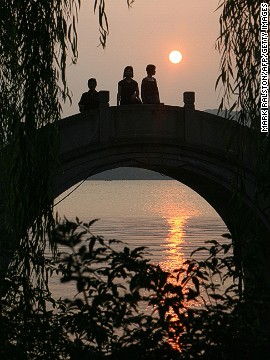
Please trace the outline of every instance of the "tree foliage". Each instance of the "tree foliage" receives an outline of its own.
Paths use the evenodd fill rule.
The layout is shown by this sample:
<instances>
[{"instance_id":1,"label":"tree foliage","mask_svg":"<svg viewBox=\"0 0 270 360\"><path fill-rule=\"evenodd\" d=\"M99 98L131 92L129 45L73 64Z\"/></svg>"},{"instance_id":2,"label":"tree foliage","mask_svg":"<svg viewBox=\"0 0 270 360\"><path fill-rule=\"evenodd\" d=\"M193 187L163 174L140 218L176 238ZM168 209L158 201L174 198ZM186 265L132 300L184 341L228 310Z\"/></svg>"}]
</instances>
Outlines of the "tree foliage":
<instances>
[{"instance_id":1,"label":"tree foliage","mask_svg":"<svg viewBox=\"0 0 270 360\"><path fill-rule=\"evenodd\" d=\"M270 293L269 285L264 277L265 271L260 265L267 263L270 250L267 239L269 232L270 213L269 209L270 197L270 183L269 179L270 165L270 149L269 134L263 134L259 131L261 127L260 120L260 80L261 72L260 68L261 62L260 57L261 53L260 40L260 9L262 1L269 5L269 1L253 0L234 1L230 0L221 0L218 7L221 11L220 22L220 34L217 40L217 48L221 52L220 73L215 87L221 86L222 94L220 109L224 108L228 109L228 117L232 119L231 110L237 110L239 124L241 125L238 140L238 155L239 162L243 162L243 153L250 149L246 135L251 127L253 147L253 153L251 157L256 160L254 171L256 175L254 186L255 199L253 205L256 210L242 216L243 210L243 199L247 190L243 185L243 179L248 177L248 172L242 170L234 181L234 198L233 207L235 226L239 231L237 240L239 245L242 241L242 249L238 248L239 262L243 262L243 258L246 257L246 264L249 268L249 272L254 284L258 285L254 292L258 294L262 291ZM256 216L256 212L263 214L266 221L266 227ZM256 281L255 277L260 274Z\"/></svg>"},{"instance_id":2,"label":"tree foliage","mask_svg":"<svg viewBox=\"0 0 270 360\"><path fill-rule=\"evenodd\" d=\"M24 255L28 253L30 263L34 258L35 252L42 251L45 241L45 232L50 236L50 229L54 223L52 209L53 200L52 183L58 164L58 140L56 128L52 126L44 131L42 136L38 136L36 130L60 119L61 115L61 107L58 99L69 97L65 74L68 51L75 59L77 55L77 44L76 21L79 1L11 1L0 0L0 27L1 31L0 54L0 81L1 93L0 97L1 111L0 118L1 128L0 150L1 188L6 190L0 194L1 234L1 258L2 271L6 272L6 266L15 250L19 249L17 260L21 265L25 262Z\"/></svg>"},{"instance_id":3,"label":"tree foliage","mask_svg":"<svg viewBox=\"0 0 270 360\"><path fill-rule=\"evenodd\" d=\"M35 303L25 304L21 295L14 287L15 283L20 287L22 279L15 277L12 281L13 287L9 290L1 317L1 321L4 326L0 339L2 343L2 357L12 359L20 358L24 359L124 359L128 357L132 359L216 359L218 353L222 359L237 359L240 353L246 360L263 353L267 348L266 334L258 327L254 326L254 317L246 317L245 304L241 294L240 280L237 272L229 243L222 245L215 241L209 241L210 247L199 248L209 254L204 261L192 259L186 261L183 267L175 270L171 273L163 271L159 266L149 263L145 247L131 249L121 242L114 240L106 241L102 238L91 233L92 223L63 221L59 223L53 233L53 239L62 249L54 260L47 260L46 269L48 275L59 274L62 283L73 283L75 296L71 298L54 300L48 291L43 291L42 300L52 308L46 311ZM14 298L11 294L13 290L18 294ZM31 291L37 295L36 288L32 287Z\"/></svg>"},{"instance_id":4,"label":"tree foliage","mask_svg":"<svg viewBox=\"0 0 270 360\"><path fill-rule=\"evenodd\" d=\"M188 259L183 266L169 273L148 261L146 249L142 247L131 249L121 242L114 240L105 241L102 237L93 235L90 228L93 223L73 222L65 220L55 227L52 237L61 250L54 259L47 259L45 266L47 277L59 275L63 284L72 283L74 287L74 297L54 299L48 289L42 292L35 286L29 287L29 295L34 301L30 303L24 301L23 279L14 271L9 274L12 285L2 303L0 339L1 343L1 357L11 359L124 359L128 358L136 360L147 359L198 359L213 360L219 357L226 360L242 358L248 359L261 358L269 349L268 327L264 332L260 324L254 322L254 308L258 307L258 303L246 303L241 291L241 282L231 250L231 245L228 241L223 245L215 241L209 241L207 245L197 250L209 255L203 260ZM38 296L43 300L43 306L39 305ZM259 306L259 311L265 311L265 306Z\"/></svg>"},{"instance_id":5,"label":"tree foliage","mask_svg":"<svg viewBox=\"0 0 270 360\"><path fill-rule=\"evenodd\" d=\"M221 52L220 73L217 81L217 85L220 81L223 85L224 95L222 96L221 107L225 106L230 108L240 110L240 115L239 120L242 125L251 124L252 127L258 130L260 129L258 120L260 105L260 10L261 0L256 0L252 1L248 0L239 1L225 0L220 1L219 7L222 11L220 18L220 34L217 43L217 49Z\"/></svg>"}]
</instances>

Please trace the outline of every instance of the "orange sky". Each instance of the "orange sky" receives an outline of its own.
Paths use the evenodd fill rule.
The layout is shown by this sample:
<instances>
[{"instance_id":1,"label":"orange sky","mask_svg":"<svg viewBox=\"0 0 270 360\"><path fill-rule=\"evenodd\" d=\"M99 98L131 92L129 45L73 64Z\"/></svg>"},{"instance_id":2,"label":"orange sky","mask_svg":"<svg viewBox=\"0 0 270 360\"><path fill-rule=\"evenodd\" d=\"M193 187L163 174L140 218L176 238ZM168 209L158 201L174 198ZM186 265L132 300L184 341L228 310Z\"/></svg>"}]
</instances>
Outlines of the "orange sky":
<instances>
[{"instance_id":1,"label":"orange sky","mask_svg":"<svg viewBox=\"0 0 270 360\"><path fill-rule=\"evenodd\" d=\"M77 64L68 67L68 83L73 95L73 104L64 106L64 117L78 112L78 102L82 92L87 91L87 79L94 76L98 82L97 90L110 90L110 105L116 105L117 82L122 79L123 69L126 65L132 65L134 69L134 78L140 85L142 78L146 76L145 68L148 63L154 63L157 67L156 79L159 87L161 101L169 105L178 105L183 106L182 95L183 91L196 91L196 109L203 110L210 108L217 108L219 103L218 94L214 88L219 71L219 63L220 55L215 49L215 41L219 33L219 12L214 11L218 5L218 0L135 0L131 9L127 9L126 0L106 0L106 6L110 32L105 50L99 45L98 20L97 15L93 15L93 1L84 0L81 8L78 27L79 41L79 58ZM179 49L183 55L182 63L176 65L169 62L168 57L170 50Z\"/></svg>"}]
</instances>

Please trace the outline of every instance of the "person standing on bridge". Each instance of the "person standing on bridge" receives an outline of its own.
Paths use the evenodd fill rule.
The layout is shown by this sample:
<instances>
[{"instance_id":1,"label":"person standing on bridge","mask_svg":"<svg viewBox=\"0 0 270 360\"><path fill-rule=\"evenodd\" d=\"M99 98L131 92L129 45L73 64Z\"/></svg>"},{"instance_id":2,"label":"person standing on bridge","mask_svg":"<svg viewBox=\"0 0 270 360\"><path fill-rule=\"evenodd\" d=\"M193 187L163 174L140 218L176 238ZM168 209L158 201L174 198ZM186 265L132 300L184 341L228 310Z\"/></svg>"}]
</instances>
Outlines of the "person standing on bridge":
<instances>
[{"instance_id":1,"label":"person standing on bridge","mask_svg":"<svg viewBox=\"0 0 270 360\"><path fill-rule=\"evenodd\" d=\"M123 80L119 81L118 84L117 105L139 104L141 101L139 98L139 90L138 83L134 80L133 79L133 67L131 66L127 66L124 70L123 76Z\"/></svg>"},{"instance_id":2,"label":"person standing on bridge","mask_svg":"<svg viewBox=\"0 0 270 360\"><path fill-rule=\"evenodd\" d=\"M96 90L97 82L95 78L90 78L88 81L88 85L89 91L82 94L81 98L78 104L80 112L84 112L90 110L95 109L99 107L99 96L97 91Z\"/></svg>"},{"instance_id":3,"label":"person standing on bridge","mask_svg":"<svg viewBox=\"0 0 270 360\"><path fill-rule=\"evenodd\" d=\"M156 66L151 64L148 64L146 68L147 76L142 80L141 89L142 100L143 104L160 104L159 92L156 79L152 76L156 74Z\"/></svg>"}]
</instances>

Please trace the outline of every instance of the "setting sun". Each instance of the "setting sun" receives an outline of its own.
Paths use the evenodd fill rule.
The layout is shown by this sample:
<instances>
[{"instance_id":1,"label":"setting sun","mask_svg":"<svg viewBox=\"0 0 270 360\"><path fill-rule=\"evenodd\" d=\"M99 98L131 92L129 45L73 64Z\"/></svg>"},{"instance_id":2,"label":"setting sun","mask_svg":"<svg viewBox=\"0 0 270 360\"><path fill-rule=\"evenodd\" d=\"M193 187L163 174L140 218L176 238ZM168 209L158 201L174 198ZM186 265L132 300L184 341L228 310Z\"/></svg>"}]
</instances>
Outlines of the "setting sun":
<instances>
[{"instance_id":1,"label":"setting sun","mask_svg":"<svg viewBox=\"0 0 270 360\"><path fill-rule=\"evenodd\" d=\"M180 63L182 59L182 55L180 51L176 50L172 51L171 51L169 55L169 60L173 63L175 64Z\"/></svg>"}]
</instances>

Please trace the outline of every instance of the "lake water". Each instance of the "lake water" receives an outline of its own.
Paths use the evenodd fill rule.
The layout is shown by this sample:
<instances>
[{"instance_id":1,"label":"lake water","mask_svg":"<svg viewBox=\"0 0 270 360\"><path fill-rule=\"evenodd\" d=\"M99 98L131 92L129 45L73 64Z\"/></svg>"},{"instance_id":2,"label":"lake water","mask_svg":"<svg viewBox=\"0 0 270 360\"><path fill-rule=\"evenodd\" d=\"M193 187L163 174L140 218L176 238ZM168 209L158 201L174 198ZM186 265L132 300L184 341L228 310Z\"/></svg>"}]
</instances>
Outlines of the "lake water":
<instances>
[{"instance_id":1,"label":"lake water","mask_svg":"<svg viewBox=\"0 0 270 360\"><path fill-rule=\"evenodd\" d=\"M131 247L148 246L152 261L161 265L163 269L169 270L180 266L189 256L194 249L203 245L206 240L222 240L221 235L228 232L224 223L216 212L203 198L186 186L174 180L135 180L95 181L86 181L61 202L60 200L73 190L71 189L61 195L56 201L56 209L61 217L65 216L70 220L75 219L76 215L82 221L89 221L93 219L100 219L92 227L92 232L96 235L101 235L108 239L114 238L125 242ZM55 282L54 286L57 294L61 295L61 287ZM65 295L67 290L65 287Z\"/></svg>"}]
</instances>

